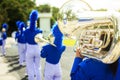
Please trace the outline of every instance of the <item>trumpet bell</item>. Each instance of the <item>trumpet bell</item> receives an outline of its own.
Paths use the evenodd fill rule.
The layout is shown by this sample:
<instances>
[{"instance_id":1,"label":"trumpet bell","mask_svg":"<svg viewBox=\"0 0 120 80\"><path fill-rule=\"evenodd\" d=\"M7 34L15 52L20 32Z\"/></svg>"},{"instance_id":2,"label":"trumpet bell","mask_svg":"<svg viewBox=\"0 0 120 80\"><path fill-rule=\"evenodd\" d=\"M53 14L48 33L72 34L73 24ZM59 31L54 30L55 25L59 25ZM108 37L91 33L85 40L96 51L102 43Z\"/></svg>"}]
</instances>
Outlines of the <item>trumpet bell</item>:
<instances>
[{"instance_id":1,"label":"trumpet bell","mask_svg":"<svg viewBox=\"0 0 120 80\"><path fill-rule=\"evenodd\" d=\"M65 37L74 39L75 41L76 39L76 43L74 47L75 49L79 47L81 50L81 54L90 58L94 58L108 64L111 63L115 62L119 57L120 55L120 51L118 51L118 48L120 43L118 37L119 39L119 34L118 34L120 30L119 29L120 25L120 21L118 21L118 17L114 16L114 14L108 11L92 11L92 10L89 4L81 0L71 0L67 2L60 8L60 10L58 14L58 18L57 23L58 21L58 26L61 31L65 36ZM83 6L79 5L82 4L81 3L85 5ZM76 3L78 4L75 4ZM120 19L120 16L119 17Z\"/></svg>"},{"instance_id":2,"label":"trumpet bell","mask_svg":"<svg viewBox=\"0 0 120 80\"><path fill-rule=\"evenodd\" d=\"M43 42L44 41L43 37L44 36L40 33L36 35L34 39L36 43Z\"/></svg>"}]
</instances>

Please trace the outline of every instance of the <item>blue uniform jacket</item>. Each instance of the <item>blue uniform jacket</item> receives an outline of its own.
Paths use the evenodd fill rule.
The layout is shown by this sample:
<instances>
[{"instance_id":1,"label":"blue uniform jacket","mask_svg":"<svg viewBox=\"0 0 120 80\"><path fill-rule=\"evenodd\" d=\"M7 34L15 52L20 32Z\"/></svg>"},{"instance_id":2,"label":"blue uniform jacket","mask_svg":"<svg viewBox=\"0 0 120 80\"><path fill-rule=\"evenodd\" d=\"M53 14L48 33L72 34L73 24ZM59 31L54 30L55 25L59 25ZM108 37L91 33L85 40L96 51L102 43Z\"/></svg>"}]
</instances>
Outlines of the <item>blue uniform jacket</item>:
<instances>
[{"instance_id":1,"label":"blue uniform jacket","mask_svg":"<svg viewBox=\"0 0 120 80\"><path fill-rule=\"evenodd\" d=\"M53 64L57 64L59 61L63 52L64 52L65 48L65 46L62 46L61 49L59 49L56 47L49 44L44 46L43 47L41 51L41 57L46 58L46 61L49 63Z\"/></svg>"},{"instance_id":2,"label":"blue uniform jacket","mask_svg":"<svg viewBox=\"0 0 120 80\"><path fill-rule=\"evenodd\" d=\"M34 37L37 35L35 34L42 33L42 30L41 30L37 28L33 31L29 28L25 30L25 39L28 44L34 45L38 44L34 41Z\"/></svg>"},{"instance_id":3,"label":"blue uniform jacket","mask_svg":"<svg viewBox=\"0 0 120 80\"><path fill-rule=\"evenodd\" d=\"M17 42L20 43L24 43L22 44L26 43L24 32L25 31L22 32L17 35L17 40L18 38Z\"/></svg>"},{"instance_id":4,"label":"blue uniform jacket","mask_svg":"<svg viewBox=\"0 0 120 80\"><path fill-rule=\"evenodd\" d=\"M18 30L15 34L15 40L17 40L20 33L19 32Z\"/></svg>"},{"instance_id":5,"label":"blue uniform jacket","mask_svg":"<svg viewBox=\"0 0 120 80\"><path fill-rule=\"evenodd\" d=\"M83 61L82 60L81 58L75 58L73 66L71 72L70 77L71 75L71 80L114 80L113 74L111 70L110 69L109 65L103 63L97 60L93 59L87 59Z\"/></svg>"},{"instance_id":6,"label":"blue uniform jacket","mask_svg":"<svg viewBox=\"0 0 120 80\"><path fill-rule=\"evenodd\" d=\"M3 32L2 35L2 39L5 40L7 39L7 35L6 32Z\"/></svg>"}]
</instances>

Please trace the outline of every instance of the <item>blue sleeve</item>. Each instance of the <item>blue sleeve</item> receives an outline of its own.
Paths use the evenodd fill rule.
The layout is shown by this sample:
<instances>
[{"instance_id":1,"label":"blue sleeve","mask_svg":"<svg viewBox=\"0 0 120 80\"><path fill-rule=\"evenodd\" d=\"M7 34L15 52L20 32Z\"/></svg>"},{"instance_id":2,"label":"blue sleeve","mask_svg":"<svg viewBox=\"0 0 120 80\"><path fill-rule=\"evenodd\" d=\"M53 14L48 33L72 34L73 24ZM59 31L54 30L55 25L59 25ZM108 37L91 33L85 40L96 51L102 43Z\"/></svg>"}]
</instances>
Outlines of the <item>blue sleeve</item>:
<instances>
[{"instance_id":1,"label":"blue sleeve","mask_svg":"<svg viewBox=\"0 0 120 80\"><path fill-rule=\"evenodd\" d=\"M43 46L41 51L41 55L39 55L43 58L46 58L47 54L48 56L47 50L47 46Z\"/></svg>"},{"instance_id":2,"label":"blue sleeve","mask_svg":"<svg viewBox=\"0 0 120 80\"><path fill-rule=\"evenodd\" d=\"M43 33L43 31L41 29L37 28L35 29L39 32L37 33Z\"/></svg>"},{"instance_id":3,"label":"blue sleeve","mask_svg":"<svg viewBox=\"0 0 120 80\"><path fill-rule=\"evenodd\" d=\"M15 40L18 38L19 34L17 31L15 34Z\"/></svg>"},{"instance_id":4,"label":"blue sleeve","mask_svg":"<svg viewBox=\"0 0 120 80\"><path fill-rule=\"evenodd\" d=\"M0 38L0 47L3 43L3 40L4 39Z\"/></svg>"},{"instance_id":5,"label":"blue sleeve","mask_svg":"<svg viewBox=\"0 0 120 80\"><path fill-rule=\"evenodd\" d=\"M118 64L118 68L116 74L115 80L120 80L120 59L119 57Z\"/></svg>"},{"instance_id":6,"label":"blue sleeve","mask_svg":"<svg viewBox=\"0 0 120 80\"><path fill-rule=\"evenodd\" d=\"M66 47L67 46L62 46L62 48L60 50L61 53L65 51Z\"/></svg>"},{"instance_id":7,"label":"blue sleeve","mask_svg":"<svg viewBox=\"0 0 120 80\"><path fill-rule=\"evenodd\" d=\"M40 33L44 33L43 32L40 28Z\"/></svg>"},{"instance_id":8,"label":"blue sleeve","mask_svg":"<svg viewBox=\"0 0 120 80\"><path fill-rule=\"evenodd\" d=\"M71 78L71 80L87 80L87 79L82 68L79 66L79 64L82 60L83 59L76 57L78 58L75 58L71 72L70 76Z\"/></svg>"},{"instance_id":9,"label":"blue sleeve","mask_svg":"<svg viewBox=\"0 0 120 80\"><path fill-rule=\"evenodd\" d=\"M80 58L76 57L74 60L73 66L72 67L71 74L76 72L79 66L79 63L83 60Z\"/></svg>"},{"instance_id":10,"label":"blue sleeve","mask_svg":"<svg viewBox=\"0 0 120 80\"><path fill-rule=\"evenodd\" d=\"M7 38L7 34L4 32L2 35L3 40L5 40Z\"/></svg>"}]
</instances>

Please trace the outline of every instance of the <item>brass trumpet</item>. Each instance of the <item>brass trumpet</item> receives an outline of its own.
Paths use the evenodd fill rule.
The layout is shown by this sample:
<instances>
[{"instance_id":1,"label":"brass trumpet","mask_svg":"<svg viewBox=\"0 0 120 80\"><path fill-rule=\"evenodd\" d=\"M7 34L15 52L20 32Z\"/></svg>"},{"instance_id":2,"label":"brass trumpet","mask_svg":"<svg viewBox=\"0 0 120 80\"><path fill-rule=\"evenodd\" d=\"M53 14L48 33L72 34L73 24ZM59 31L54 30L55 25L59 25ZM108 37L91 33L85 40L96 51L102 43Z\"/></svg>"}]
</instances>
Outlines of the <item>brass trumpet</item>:
<instances>
[{"instance_id":1,"label":"brass trumpet","mask_svg":"<svg viewBox=\"0 0 120 80\"><path fill-rule=\"evenodd\" d=\"M48 39L43 38L43 35L40 33L36 35L34 39L36 43L47 43L51 44L51 45L56 47L56 45L52 43L54 42L50 40L53 40L50 38L54 38L50 36L53 34L48 34L50 35L46 38Z\"/></svg>"}]
</instances>

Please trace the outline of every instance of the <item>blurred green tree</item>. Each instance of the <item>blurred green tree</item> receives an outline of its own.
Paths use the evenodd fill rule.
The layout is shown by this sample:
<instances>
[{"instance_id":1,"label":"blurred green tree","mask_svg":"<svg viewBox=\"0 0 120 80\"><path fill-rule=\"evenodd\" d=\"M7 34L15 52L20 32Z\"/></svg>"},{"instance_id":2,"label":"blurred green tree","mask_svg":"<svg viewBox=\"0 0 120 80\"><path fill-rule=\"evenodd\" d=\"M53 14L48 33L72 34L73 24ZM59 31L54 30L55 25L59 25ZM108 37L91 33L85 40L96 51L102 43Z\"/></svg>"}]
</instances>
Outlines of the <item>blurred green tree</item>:
<instances>
[{"instance_id":1,"label":"blurred green tree","mask_svg":"<svg viewBox=\"0 0 120 80\"><path fill-rule=\"evenodd\" d=\"M57 22L57 17L59 10L60 9L56 7L52 7L51 9L52 15L51 21L51 25L53 25L56 20Z\"/></svg>"},{"instance_id":2,"label":"blurred green tree","mask_svg":"<svg viewBox=\"0 0 120 80\"><path fill-rule=\"evenodd\" d=\"M33 1L29 0L0 0L0 25L2 25L2 23L6 22L6 24L7 22L9 26L8 30L7 34L8 32L8 36L11 36L9 35L13 32L11 31L17 30L17 27L15 27L16 25L16 21L19 20L23 21L27 21L27 20L29 16L28 16L31 10L35 7L35 3ZM0 27L1 29L1 26Z\"/></svg>"},{"instance_id":3,"label":"blurred green tree","mask_svg":"<svg viewBox=\"0 0 120 80\"><path fill-rule=\"evenodd\" d=\"M51 27L57 19L57 15L59 11L59 8L55 7L51 7L50 5L46 4L42 5L40 5L35 8L41 13L52 13L51 23Z\"/></svg>"},{"instance_id":4,"label":"blurred green tree","mask_svg":"<svg viewBox=\"0 0 120 80\"><path fill-rule=\"evenodd\" d=\"M35 8L41 13L50 13L51 9L50 5L46 4L42 5L40 5Z\"/></svg>"},{"instance_id":5,"label":"blurred green tree","mask_svg":"<svg viewBox=\"0 0 120 80\"><path fill-rule=\"evenodd\" d=\"M94 10L97 11L107 11L107 9L102 8L100 9Z\"/></svg>"},{"instance_id":6,"label":"blurred green tree","mask_svg":"<svg viewBox=\"0 0 120 80\"><path fill-rule=\"evenodd\" d=\"M1 26L4 22L8 23L9 27L7 32L8 36L12 36L10 35L13 31L17 30L16 23L16 21L20 20L26 22L27 22L28 18L29 20L29 15L32 9L36 9L40 12L43 13L47 13L51 12L52 13L51 24L52 26L53 24L57 19L57 16L59 9L60 8L52 7L49 5L48 4L36 6L35 3L35 1L33 0L0 0L0 28L1 30Z\"/></svg>"}]
</instances>

